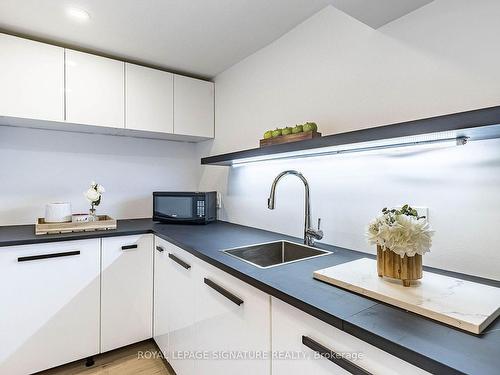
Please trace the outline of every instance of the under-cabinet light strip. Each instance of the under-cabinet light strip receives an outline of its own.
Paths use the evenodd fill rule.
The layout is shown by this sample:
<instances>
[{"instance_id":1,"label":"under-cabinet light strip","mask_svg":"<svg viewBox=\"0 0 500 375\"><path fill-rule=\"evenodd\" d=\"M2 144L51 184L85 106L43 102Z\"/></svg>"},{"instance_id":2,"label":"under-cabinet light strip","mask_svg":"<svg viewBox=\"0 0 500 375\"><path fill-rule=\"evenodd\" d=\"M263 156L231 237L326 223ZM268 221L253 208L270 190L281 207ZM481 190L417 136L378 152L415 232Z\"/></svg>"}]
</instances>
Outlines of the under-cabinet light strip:
<instances>
[{"instance_id":1,"label":"under-cabinet light strip","mask_svg":"<svg viewBox=\"0 0 500 375\"><path fill-rule=\"evenodd\" d=\"M458 146L467 144L469 137L452 137L450 138L434 139L387 144L370 146L340 149L331 150L316 152L312 151L307 153L302 153L292 152L284 154L269 155L252 157L233 161L232 164L234 166L251 163L266 161L286 159L317 157L334 155L348 153L374 151L384 149L400 148L404 147L424 145L446 143L453 143Z\"/></svg>"}]
</instances>

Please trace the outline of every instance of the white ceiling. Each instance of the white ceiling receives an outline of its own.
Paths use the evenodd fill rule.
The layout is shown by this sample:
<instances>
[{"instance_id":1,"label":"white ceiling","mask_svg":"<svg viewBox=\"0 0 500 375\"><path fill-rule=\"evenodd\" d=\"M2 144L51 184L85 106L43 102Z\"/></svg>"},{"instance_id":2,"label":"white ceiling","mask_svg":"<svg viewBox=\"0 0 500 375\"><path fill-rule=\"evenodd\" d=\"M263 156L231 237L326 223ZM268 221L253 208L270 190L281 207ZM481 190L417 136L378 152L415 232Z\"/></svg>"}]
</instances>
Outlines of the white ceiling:
<instances>
[{"instance_id":1,"label":"white ceiling","mask_svg":"<svg viewBox=\"0 0 500 375\"><path fill-rule=\"evenodd\" d=\"M315 13L330 4L374 28L381 26L428 3L433 0L0 0L0 30L45 41L150 65L185 74L207 78L211 78L275 40ZM66 16L67 7L76 7L87 11L91 18L85 22L79 22Z\"/></svg>"},{"instance_id":2,"label":"white ceiling","mask_svg":"<svg viewBox=\"0 0 500 375\"><path fill-rule=\"evenodd\" d=\"M0 0L0 28L8 31L123 58L197 76L211 78L279 37L327 5L325 0L45 0ZM76 22L66 16L65 10L70 5L86 10L92 18L86 22Z\"/></svg>"},{"instance_id":3,"label":"white ceiling","mask_svg":"<svg viewBox=\"0 0 500 375\"><path fill-rule=\"evenodd\" d=\"M380 27L413 11L433 1L434 0L328 0L332 5L362 22L375 29Z\"/></svg>"}]
</instances>

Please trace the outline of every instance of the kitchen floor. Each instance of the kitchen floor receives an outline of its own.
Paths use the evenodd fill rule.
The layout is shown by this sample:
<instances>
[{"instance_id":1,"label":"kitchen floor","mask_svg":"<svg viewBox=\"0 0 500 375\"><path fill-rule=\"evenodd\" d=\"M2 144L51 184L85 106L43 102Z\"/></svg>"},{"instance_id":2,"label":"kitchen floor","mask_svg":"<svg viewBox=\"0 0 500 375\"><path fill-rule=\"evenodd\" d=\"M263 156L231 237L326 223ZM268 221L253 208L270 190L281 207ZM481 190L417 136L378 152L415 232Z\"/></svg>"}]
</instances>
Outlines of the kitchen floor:
<instances>
[{"instance_id":1,"label":"kitchen floor","mask_svg":"<svg viewBox=\"0 0 500 375\"><path fill-rule=\"evenodd\" d=\"M165 361L155 356L156 354L160 353L158 348L152 341L148 340L119 349L100 355L94 357L95 363L92 367L85 367L85 360L79 361L38 373L37 375L134 375L138 374L147 375L175 375L175 373ZM147 356L151 354L154 356Z\"/></svg>"}]
</instances>

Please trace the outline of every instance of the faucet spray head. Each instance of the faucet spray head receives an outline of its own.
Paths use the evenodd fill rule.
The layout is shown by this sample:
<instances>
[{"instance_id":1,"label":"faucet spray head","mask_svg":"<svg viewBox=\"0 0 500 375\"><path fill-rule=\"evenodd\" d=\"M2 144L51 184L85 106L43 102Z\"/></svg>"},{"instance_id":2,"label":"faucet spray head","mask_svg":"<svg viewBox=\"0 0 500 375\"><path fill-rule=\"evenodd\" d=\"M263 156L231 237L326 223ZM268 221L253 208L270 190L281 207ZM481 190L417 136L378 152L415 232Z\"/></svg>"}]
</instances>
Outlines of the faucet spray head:
<instances>
[{"instance_id":1,"label":"faucet spray head","mask_svg":"<svg viewBox=\"0 0 500 375\"><path fill-rule=\"evenodd\" d=\"M273 210L275 207L275 202L274 195L271 195L268 199L268 209Z\"/></svg>"}]
</instances>

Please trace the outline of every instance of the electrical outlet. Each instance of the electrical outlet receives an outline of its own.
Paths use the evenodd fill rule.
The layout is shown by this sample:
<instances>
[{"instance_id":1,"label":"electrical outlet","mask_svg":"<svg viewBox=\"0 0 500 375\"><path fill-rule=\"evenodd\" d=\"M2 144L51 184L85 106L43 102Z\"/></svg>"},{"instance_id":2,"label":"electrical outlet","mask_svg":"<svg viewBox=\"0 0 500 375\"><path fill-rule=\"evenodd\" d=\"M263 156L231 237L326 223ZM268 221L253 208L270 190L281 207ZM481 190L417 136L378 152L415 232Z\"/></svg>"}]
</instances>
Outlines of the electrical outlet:
<instances>
[{"instance_id":1,"label":"electrical outlet","mask_svg":"<svg viewBox=\"0 0 500 375\"><path fill-rule=\"evenodd\" d=\"M222 196L220 192L217 192L217 199L216 197L217 201L216 206L218 209L221 209L222 205Z\"/></svg>"},{"instance_id":2,"label":"electrical outlet","mask_svg":"<svg viewBox=\"0 0 500 375\"><path fill-rule=\"evenodd\" d=\"M429 209L426 207L417 207L419 206L413 208L416 209L418 214L418 216L425 216L426 220L429 221Z\"/></svg>"}]
</instances>

